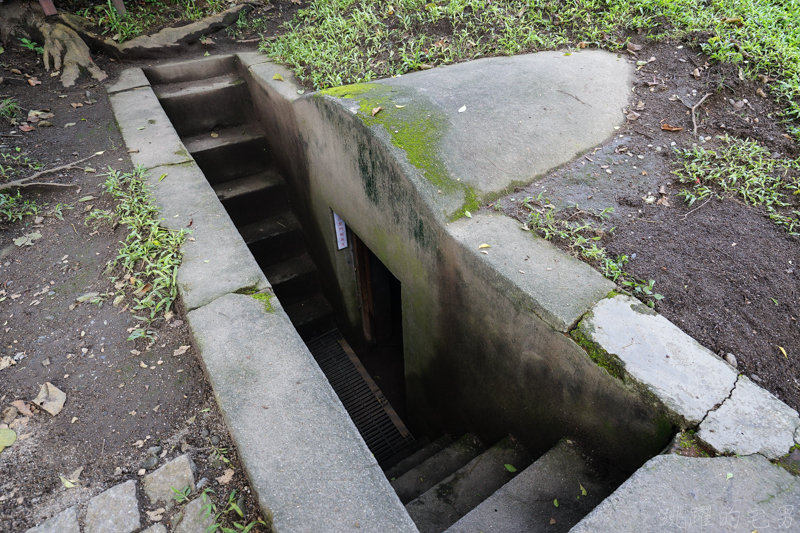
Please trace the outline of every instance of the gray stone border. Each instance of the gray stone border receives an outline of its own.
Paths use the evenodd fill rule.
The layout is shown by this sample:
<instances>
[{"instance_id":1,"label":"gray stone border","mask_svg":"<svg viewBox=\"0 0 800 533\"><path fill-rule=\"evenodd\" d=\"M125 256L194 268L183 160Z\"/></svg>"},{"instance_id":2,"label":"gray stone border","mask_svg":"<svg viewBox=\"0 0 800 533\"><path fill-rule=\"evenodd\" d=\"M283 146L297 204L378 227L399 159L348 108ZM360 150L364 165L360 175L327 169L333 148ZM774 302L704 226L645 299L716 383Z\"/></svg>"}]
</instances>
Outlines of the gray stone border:
<instances>
[{"instance_id":1,"label":"gray stone border","mask_svg":"<svg viewBox=\"0 0 800 533\"><path fill-rule=\"evenodd\" d=\"M372 458L352 423L274 298L269 312L249 297L232 293L254 291L270 294L270 288L210 188L202 186L202 174L182 147L139 69L124 72L115 86L109 88L110 98L128 148L139 149L133 161L169 175L163 182L153 184L156 198L171 228L185 223L189 212L205 211L200 225L195 217L196 242L187 244L185 261L179 272L180 292L190 311L189 320L217 397L263 509L273 511L278 530L340 530L352 528L356 522L370 530L411 531L416 530ZM685 429L699 429L698 437L718 454L761 455L771 460L786 454L800 439L800 419L798 413L748 379L664 318L631 297L608 292L610 281L548 244L531 239L547 256L560 257L560 272L573 277L561 281L572 289L569 303L544 287L518 279L505 263L485 261L471 241L474 237L463 218L444 230L482 263L482 275L516 300L527 300L530 310L557 331L570 334L591 359L621 381L662 406L675 424ZM291 109L299 86L288 72L254 54L236 54L258 85L283 108ZM508 218L480 217L484 230L493 233L497 249L520 238L506 229L514 225ZM548 260L526 265L531 279L547 280ZM236 250L215 257L209 254L224 242ZM188 199L179 180L189 182L196 198ZM153 120L153 132L141 135L141 123ZM163 138L157 145L148 145L153 133ZM270 431L263 436L252 427L261 424ZM273 72L282 72L283 81L270 79ZM496 243L505 231L511 241ZM325 97L328 106L343 105ZM269 442L281 443L270 451ZM330 427L333 434L318 431Z\"/></svg>"}]
</instances>

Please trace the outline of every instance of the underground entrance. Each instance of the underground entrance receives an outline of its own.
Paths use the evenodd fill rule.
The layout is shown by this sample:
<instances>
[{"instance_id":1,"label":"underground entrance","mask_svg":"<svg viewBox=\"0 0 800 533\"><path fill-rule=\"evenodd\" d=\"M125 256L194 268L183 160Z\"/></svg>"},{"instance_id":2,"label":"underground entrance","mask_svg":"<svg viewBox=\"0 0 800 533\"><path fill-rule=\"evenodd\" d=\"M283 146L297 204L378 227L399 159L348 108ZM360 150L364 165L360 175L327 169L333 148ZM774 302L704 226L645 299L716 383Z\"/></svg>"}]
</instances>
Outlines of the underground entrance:
<instances>
[{"instance_id":1,"label":"underground entrance","mask_svg":"<svg viewBox=\"0 0 800 533\"><path fill-rule=\"evenodd\" d=\"M634 470L668 444L675 427L658 406L599 367L567 334L584 309L572 319L537 314L527 302L525 294L472 254L465 254L458 238L481 235L480 217L446 226L447 219L437 214L384 142L354 116L354 110L322 94L287 103L262 79L243 66L236 56L220 56L211 59L144 69L155 93L189 153L197 163L272 286L272 290L420 530L441 532L485 511L483 503L522 486L532 506L551 504L537 489L545 472L557 469L564 494L578 493L559 527L575 524ZM338 214L347 223L345 247L336 236ZM555 265L564 258L541 246L535 251ZM408 108L408 103L397 99L396 109ZM519 235L519 228L513 225L507 235ZM377 90L388 99L385 86Z\"/></svg>"}]
</instances>

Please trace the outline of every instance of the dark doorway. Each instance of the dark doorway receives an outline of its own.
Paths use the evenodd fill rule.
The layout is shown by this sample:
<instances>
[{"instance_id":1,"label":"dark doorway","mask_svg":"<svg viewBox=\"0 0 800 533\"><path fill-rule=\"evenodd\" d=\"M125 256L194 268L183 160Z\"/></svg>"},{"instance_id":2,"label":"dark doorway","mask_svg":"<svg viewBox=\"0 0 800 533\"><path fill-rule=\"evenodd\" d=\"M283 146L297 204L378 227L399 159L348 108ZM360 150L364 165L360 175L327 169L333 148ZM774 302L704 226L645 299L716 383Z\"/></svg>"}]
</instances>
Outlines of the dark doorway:
<instances>
[{"instance_id":1,"label":"dark doorway","mask_svg":"<svg viewBox=\"0 0 800 533\"><path fill-rule=\"evenodd\" d=\"M363 327L363 339L354 345L357 355L368 372L402 420L406 420L405 384L403 346L402 319L401 283L389 270L356 235L352 235L361 300Z\"/></svg>"}]
</instances>

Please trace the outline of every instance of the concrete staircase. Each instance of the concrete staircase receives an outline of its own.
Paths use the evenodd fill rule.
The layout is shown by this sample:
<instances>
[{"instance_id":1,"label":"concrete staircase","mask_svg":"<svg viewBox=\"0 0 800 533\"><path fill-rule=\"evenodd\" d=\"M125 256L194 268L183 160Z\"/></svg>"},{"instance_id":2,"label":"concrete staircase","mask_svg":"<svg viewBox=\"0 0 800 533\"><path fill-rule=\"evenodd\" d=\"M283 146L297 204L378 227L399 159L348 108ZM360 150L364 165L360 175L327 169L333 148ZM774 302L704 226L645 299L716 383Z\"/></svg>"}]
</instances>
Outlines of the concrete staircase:
<instances>
[{"instance_id":1,"label":"concrete staircase","mask_svg":"<svg viewBox=\"0 0 800 533\"><path fill-rule=\"evenodd\" d=\"M487 448L475 435L467 434L457 440L444 436L432 442L386 472L394 489L421 533L476 533L567 532L615 489L622 477L592 467L587 458L572 442L565 439L534 462L527 450L513 437L509 436Z\"/></svg>"},{"instance_id":2,"label":"concrete staircase","mask_svg":"<svg viewBox=\"0 0 800 533\"><path fill-rule=\"evenodd\" d=\"M317 267L309 254L300 223L292 210L285 180L273 163L268 145L256 117L245 80L238 74L235 61L229 56L206 61L183 63L172 69L154 69L148 73L155 93L187 149L203 172L263 271L296 329L306 341L333 328L333 310L322 292Z\"/></svg>"}]
</instances>

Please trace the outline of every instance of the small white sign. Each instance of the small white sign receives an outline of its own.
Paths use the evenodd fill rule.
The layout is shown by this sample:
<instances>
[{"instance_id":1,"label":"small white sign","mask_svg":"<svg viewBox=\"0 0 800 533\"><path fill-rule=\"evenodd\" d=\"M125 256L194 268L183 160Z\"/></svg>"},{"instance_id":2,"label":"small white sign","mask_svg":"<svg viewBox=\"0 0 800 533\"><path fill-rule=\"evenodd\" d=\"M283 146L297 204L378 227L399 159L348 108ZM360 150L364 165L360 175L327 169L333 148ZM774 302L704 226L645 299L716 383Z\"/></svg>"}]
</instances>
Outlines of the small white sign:
<instances>
[{"instance_id":1,"label":"small white sign","mask_svg":"<svg viewBox=\"0 0 800 533\"><path fill-rule=\"evenodd\" d=\"M346 225L342 219L334 212L333 215L334 219L335 229L337 239L338 251L348 247L347 238Z\"/></svg>"}]
</instances>

